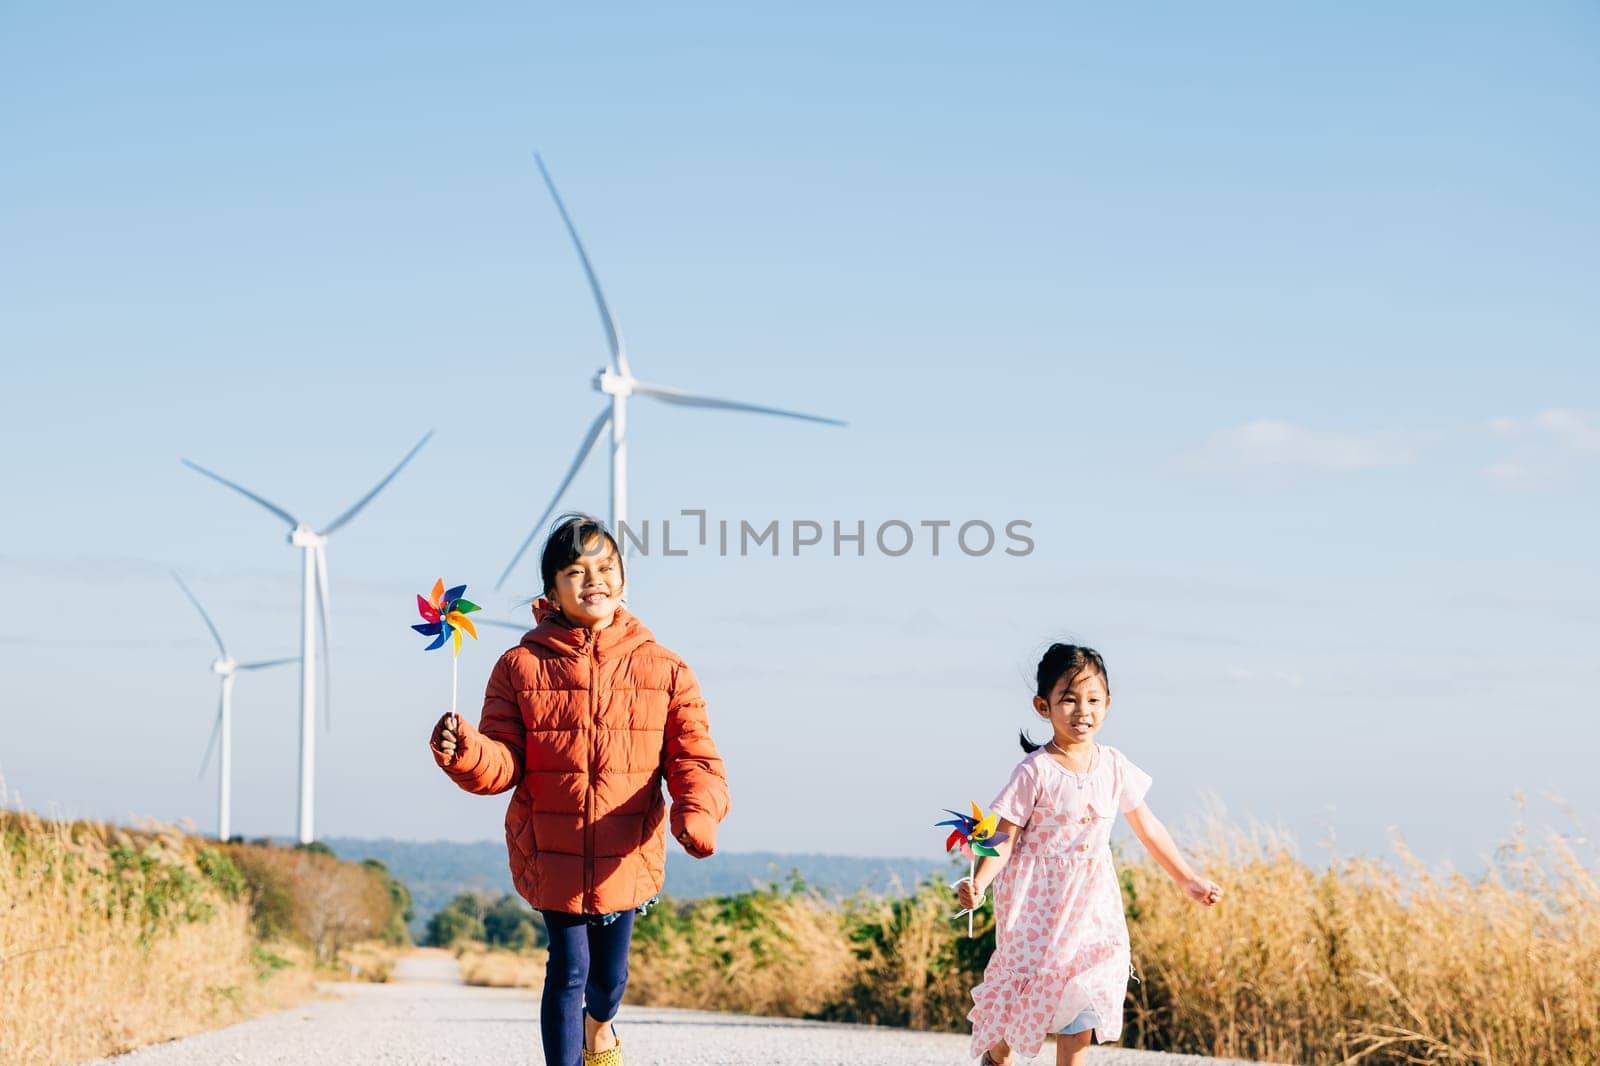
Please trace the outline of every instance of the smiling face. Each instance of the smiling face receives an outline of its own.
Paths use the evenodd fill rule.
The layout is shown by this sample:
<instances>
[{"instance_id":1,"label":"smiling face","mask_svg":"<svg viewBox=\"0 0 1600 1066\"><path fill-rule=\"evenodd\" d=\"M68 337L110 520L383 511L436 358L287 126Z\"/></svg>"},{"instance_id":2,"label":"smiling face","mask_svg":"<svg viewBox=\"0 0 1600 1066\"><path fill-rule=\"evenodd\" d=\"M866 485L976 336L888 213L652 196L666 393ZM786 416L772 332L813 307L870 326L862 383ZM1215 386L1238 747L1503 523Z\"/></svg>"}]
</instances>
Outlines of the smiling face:
<instances>
[{"instance_id":1,"label":"smiling face","mask_svg":"<svg viewBox=\"0 0 1600 1066\"><path fill-rule=\"evenodd\" d=\"M1105 679L1093 669L1082 669L1074 675L1065 675L1054 684L1048 700L1035 697L1033 702L1036 713L1051 724L1056 745L1062 748L1088 743L1098 731L1103 723L1111 702Z\"/></svg>"},{"instance_id":2,"label":"smiling face","mask_svg":"<svg viewBox=\"0 0 1600 1066\"><path fill-rule=\"evenodd\" d=\"M622 571L616 553L607 539L596 535L586 541L584 553L571 563L555 572L547 595L573 624L598 629L610 624L620 604L623 591Z\"/></svg>"}]
</instances>

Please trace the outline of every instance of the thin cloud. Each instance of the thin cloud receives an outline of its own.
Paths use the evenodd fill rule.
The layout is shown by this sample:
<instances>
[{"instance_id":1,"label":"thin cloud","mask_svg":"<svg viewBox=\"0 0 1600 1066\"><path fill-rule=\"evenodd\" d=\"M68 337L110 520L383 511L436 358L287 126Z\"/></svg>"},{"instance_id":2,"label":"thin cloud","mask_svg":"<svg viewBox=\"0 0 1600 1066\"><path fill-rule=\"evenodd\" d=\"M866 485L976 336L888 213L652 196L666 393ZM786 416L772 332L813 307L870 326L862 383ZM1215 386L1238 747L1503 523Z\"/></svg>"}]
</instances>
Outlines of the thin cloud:
<instances>
[{"instance_id":1,"label":"thin cloud","mask_svg":"<svg viewBox=\"0 0 1600 1066\"><path fill-rule=\"evenodd\" d=\"M1600 419L1586 413L1567 409L1549 409L1539 413L1533 420L1534 427L1572 451L1591 453L1600 452Z\"/></svg>"},{"instance_id":2,"label":"thin cloud","mask_svg":"<svg viewBox=\"0 0 1600 1066\"><path fill-rule=\"evenodd\" d=\"M1298 689L1303 686L1305 680L1304 675L1297 671L1267 670L1243 667L1233 667L1228 672L1229 679L1237 683L1280 685Z\"/></svg>"},{"instance_id":3,"label":"thin cloud","mask_svg":"<svg viewBox=\"0 0 1600 1066\"><path fill-rule=\"evenodd\" d=\"M1522 464L1510 461L1499 461L1485 466L1482 471L1484 478L1492 485L1498 488L1509 489L1525 488L1534 484L1537 480L1532 471Z\"/></svg>"},{"instance_id":4,"label":"thin cloud","mask_svg":"<svg viewBox=\"0 0 1600 1066\"><path fill-rule=\"evenodd\" d=\"M1385 431L1351 432L1316 430L1280 420L1261 419L1215 433L1192 458L1197 467L1214 470L1268 470L1340 473L1406 465L1414 461L1420 439L1417 434Z\"/></svg>"},{"instance_id":5,"label":"thin cloud","mask_svg":"<svg viewBox=\"0 0 1600 1066\"><path fill-rule=\"evenodd\" d=\"M1516 419L1504 416L1496 416L1488 420L1488 427L1491 433L1504 437L1515 436L1521 429Z\"/></svg>"},{"instance_id":6,"label":"thin cloud","mask_svg":"<svg viewBox=\"0 0 1600 1066\"><path fill-rule=\"evenodd\" d=\"M1514 453L1481 467L1481 475L1491 487L1506 490L1520 490L1554 485L1575 465L1600 454L1600 414L1566 408L1547 408L1528 418L1497 416L1487 420L1487 429L1493 436L1517 443Z\"/></svg>"},{"instance_id":7,"label":"thin cloud","mask_svg":"<svg viewBox=\"0 0 1600 1066\"><path fill-rule=\"evenodd\" d=\"M1487 421L1488 431L1497 436L1511 438L1523 438L1550 444L1575 452L1600 452L1600 415L1572 409L1548 408L1527 419L1518 419L1506 416L1496 416Z\"/></svg>"}]
</instances>

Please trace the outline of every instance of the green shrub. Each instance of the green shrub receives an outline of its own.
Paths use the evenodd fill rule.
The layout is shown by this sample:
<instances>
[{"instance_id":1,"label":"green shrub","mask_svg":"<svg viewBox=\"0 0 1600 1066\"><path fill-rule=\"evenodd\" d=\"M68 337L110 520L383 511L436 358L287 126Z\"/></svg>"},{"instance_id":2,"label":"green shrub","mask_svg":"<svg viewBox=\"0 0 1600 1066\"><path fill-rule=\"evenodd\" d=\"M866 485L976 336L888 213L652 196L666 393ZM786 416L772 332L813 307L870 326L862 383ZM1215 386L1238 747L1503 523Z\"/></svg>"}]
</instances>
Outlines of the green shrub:
<instances>
[{"instance_id":1,"label":"green shrub","mask_svg":"<svg viewBox=\"0 0 1600 1066\"><path fill-rule=\"evenodd\" d=\"M388 918L383 930L382 939L391 946L408 946L412 943L407 924L414 918L412 895L407 886L392 876L384 862L374 858L367 858L360 864L382 882L388 895L390 903Z\"/></svg>"},{"instance_id":2,"label":"green shrub","mask_svg":"<svg viewBox=\"0 0 1600 1066\"><path fill-rule=\"evenodd\" d=\"M548 936L541 916L517 895L505 894L485 909L482 918L485 940L488 944L518 951L545 946L548 942Z\"/></svg>"},{"instance_id":3,"label":"green shrub","mask_svg":"<svg viewBox=\"0 0 1600 1066\"><path fill-rule=\"evenodd\" d=\"M486 934L483 918L484 907L480 897L471 893L463 893L456 896L449 905L432 916L427 925L425 941L430 946L449 947L468 940L485 941Z\"/></svg>"},{"instance_id":4,"label":"green shrub","mask_svg":"<svg viewBox=\"0 0 1600 1066\"><path fill-rule=\"evenodd\" d=\"M248 890L248 883L242 871L221 849L211 846L202 846L196 854L195 864L203 876L219 888L227 899L233 900L238 899Z\"/></svg>"},{"instance_id":5,"label":"green shrub","mask_svg":"<svg viewBox=\"0 0 1600 1066\"><path fill-rule=\"evenodd\" d=\"M182 923L207 921L216 914L215 905L207 898L206 881L185 861L169 859L159 842L152 842L142 847L120 843L109 849L110 866L102 872L110 888L104 899L108 915L118 910L136 917L140 927L139 944L147 948L152 938Z\"/></svg>"}]
</instances>

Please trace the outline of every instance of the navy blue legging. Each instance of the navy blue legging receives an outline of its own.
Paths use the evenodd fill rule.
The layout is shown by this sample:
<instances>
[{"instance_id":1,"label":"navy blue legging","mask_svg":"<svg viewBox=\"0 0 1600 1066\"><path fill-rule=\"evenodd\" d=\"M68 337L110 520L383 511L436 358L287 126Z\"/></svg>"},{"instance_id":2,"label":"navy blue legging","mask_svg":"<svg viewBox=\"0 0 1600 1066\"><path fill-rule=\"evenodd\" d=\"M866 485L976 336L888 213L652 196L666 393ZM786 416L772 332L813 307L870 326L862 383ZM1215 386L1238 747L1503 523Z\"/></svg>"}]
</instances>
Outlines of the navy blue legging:
<instances>
[{"instance_id":1,"label":"navy blue legging","mask_svg":"<svg viewBox=\"0 0 1600 1066\"><path fill-rule=\"evenodd\" d=\"M622 1000L628 976L628 958L635 913L631 908L607 924L592 924L588 917L553 911L541 911L549 938L549 955L541 1006L541 1032L546 1066L581 1066L584 1034L583 1013L602 1023L615 1017Z\"/></svg>"}]
</instances>

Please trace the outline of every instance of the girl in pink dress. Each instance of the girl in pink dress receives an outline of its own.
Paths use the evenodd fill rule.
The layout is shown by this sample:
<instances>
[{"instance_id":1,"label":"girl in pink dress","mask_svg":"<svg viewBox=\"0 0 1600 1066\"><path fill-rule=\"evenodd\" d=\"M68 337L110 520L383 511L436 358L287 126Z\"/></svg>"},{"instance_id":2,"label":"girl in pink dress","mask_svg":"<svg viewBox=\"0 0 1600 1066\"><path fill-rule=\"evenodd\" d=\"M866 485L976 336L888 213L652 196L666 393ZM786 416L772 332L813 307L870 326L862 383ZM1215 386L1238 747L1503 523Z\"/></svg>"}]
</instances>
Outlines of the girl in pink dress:
<instances>
[{"instance_id":1,"label":"girl in pink dress","mask_svg":"<svg viewBox=\"0 0 1600 1066\"><path fill-rule=\"evenodd\" d=\"M1030 1058L1038 1054L1048 1033L1056 1033L1057 1066L1083 1066L1093 1037L1103 1042L1119 1038L1130 967L1128 932L1109 842L1115 815L1121 811L1146 849L1191 898L1209 908L1222 897L1220 886L1194 874L1160 821L1143 802L1152 779L1116 749L1094 742L1111 704L1107 671L1099 654L1087 647L1054 643L1038 665L1034 710L1052 727L1053 737L1042 747L1022 736L1025 756L991 806L1009 839L998 847L999 856L979 859L974 876L957 883L962 907L980 906L992 881L998 944L974 992L972 1052L986 1066L1006 1066L1014 1050Z\"/></svg>"}]
</instances>

